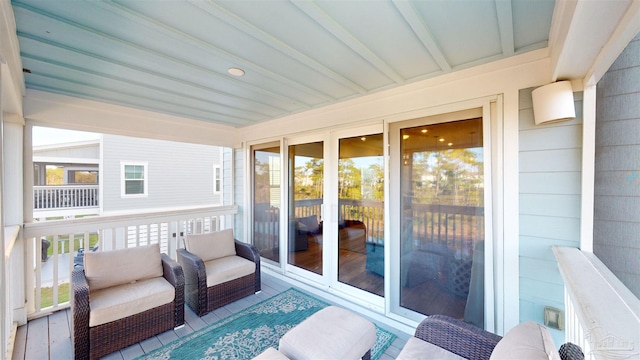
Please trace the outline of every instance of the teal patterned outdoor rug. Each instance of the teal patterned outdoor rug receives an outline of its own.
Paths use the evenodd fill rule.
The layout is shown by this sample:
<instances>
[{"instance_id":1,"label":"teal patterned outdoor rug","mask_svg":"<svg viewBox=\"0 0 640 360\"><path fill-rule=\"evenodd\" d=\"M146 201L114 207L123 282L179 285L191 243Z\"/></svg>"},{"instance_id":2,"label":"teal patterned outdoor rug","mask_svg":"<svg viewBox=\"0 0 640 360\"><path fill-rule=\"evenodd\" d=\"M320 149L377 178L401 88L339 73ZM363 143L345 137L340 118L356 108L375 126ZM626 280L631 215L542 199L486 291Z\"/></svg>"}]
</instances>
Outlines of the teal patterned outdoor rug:
<instances>
[{"instance_id":1,"label":"teal patterned outdoor rug","mask_svg":"<svg viewBox=\"0 0 640 360\"><path fill-rule=\"evenodd\" d=\"M221 320L220 321L174 341L139 358L140 360L163 359L250 359L256 356L269 347L278 348L278 341L286 332L314 313L330 304L324 302L302 292L291 288L286 291ZM372 360L378 359L384 352L394 339L395 335L376 326L377 339L372 351Z\"/></svg>"}]
</instances>

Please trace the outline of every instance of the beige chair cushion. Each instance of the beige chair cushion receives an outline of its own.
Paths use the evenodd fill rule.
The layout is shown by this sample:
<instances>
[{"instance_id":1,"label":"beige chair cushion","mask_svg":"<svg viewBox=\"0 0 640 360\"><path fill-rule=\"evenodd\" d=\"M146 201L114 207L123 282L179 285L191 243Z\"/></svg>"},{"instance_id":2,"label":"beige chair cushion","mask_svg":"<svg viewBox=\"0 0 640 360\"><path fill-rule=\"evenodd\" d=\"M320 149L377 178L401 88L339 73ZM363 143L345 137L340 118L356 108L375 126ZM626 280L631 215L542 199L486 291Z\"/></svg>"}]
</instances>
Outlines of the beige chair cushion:
<instances>
[{"instance_id":1,"label":"beige chair cushion","mask_svg":"<svg viewBox=\"0 0 640 360\"><path fill-rule=\"evenodd\" d=\"M200 257L204 262L228 256L236 255L234 238L232 229L227 229L225 230L201 234L190 234L185 237L185 247L187 251Z\"/></svg>"},{"instance_id":2,"label":"beige chair cushion","mask_svg":"<svg viewBox=\"0 0 640 360\"><path fill-rule=\"evenodd\" d=\"M204 263L207 276L207 287L209 287L223 283L248 275L255 273L256 269L255 263L239 256L234 255L218 259L210 260Z\"/></svg>"},{"instance_id":3,"label":"beige chair cushion","mask_svg":"<svg viewBox=\"0 0 640 360\"><path fill-rule=\"evenodd\" d=\"M89 303L91 311L90 310L89 326L92 327L104 324L146 311L154 308L174 301L175 295L175 288L163 277L157 277L126 284L107 288L100 290L90 292Z\"/></svg>"},{"instance_id":4,"label":"beige chair cushion","mask_svg":"<svg viewBox=\"0 0 640 360\"><path fill-rule=\"evenodd\" d=\"M160 249L158 244L143 246L109 251L93 252L86 252L84 255L84 269L88 284L91 291L97 290L141 280L162 276L163 272Z\"/></svg>"},{"instance_id":5,"label":"beige chair cushion","mask_svg":"<svg viewBox=\"0 0 640 360\"><path fill-rule=\"evenodd\" d=\"M404 346L402 350L396 359L399 360L414 360L429 359L452 360L464 360L464 358L440 347L415 337L411 337Z\"/></svg>"},{"instance_id":6,"label":"beige chair cushion","mask_svg":"<svg viewBox=\"0 0 640 360\"><path fill-rule=\"evenodd\" d=\"M529 359L533 360L538 359L543 360L560 360L559 354L556 348L551 335L545 327L534 322L530 321L518 325L510 330L498 343L494 349L490 358L491 360L510 359Z\"/></svg>"}]
</instances>

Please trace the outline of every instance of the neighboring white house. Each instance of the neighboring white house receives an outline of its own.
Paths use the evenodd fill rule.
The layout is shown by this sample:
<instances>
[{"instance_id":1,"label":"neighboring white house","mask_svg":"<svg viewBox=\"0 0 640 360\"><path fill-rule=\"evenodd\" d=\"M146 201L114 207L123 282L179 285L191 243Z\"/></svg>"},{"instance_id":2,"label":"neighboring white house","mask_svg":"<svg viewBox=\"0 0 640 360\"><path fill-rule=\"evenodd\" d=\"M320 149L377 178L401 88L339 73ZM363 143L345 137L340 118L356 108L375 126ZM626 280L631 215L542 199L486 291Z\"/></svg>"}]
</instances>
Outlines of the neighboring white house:
<instances>
[{"instance_id":1,"label":"neighboring white house","mask_svg":"<svg viewBox=\"0 0 640 360\"><path fill-rule=\"evenodd\" d=\"M103 134L97 139L38 146L33 146L34 180L34 219L44 219L48 217L68 217L118 213L141 209L164 209L182 207L221 205L223 192L221 160L222 156L221 147ZM62 167L62 185L47 184L46 168Z\"/></svg>"}]
</instances>

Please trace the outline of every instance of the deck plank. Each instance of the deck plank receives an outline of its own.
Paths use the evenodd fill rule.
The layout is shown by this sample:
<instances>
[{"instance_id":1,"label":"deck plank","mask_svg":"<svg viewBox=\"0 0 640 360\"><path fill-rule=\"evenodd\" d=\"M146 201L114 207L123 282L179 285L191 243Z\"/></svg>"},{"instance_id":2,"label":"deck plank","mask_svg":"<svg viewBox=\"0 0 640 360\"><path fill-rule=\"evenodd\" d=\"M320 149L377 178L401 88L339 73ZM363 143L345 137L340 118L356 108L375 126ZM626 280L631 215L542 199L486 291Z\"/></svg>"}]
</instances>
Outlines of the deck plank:
<instances>
[{"instance_id":1,"label":"deck plank","mask_svg":"<svg viewBox=\"0 0 640 360\"><path fill-rule=\"evenodd\" d=\"M50 354L55 354L62 359L71 359L73 355L72 350L71 341L70 326L66 310L64 311L59 311L48 316L49 325L49 350Z\"/></svg>"},{"instance_id":2,"label":"deck plank","mask_svg":"<svg viewBox=\"0 0 640 360\"><path fill-rule=\"evenodd\" d=\"M48 317L42 317L28 322L27 335L27 342L25 352L25 359L45 359L49 358L49 340Z\"/></svg>"}]
</instances>

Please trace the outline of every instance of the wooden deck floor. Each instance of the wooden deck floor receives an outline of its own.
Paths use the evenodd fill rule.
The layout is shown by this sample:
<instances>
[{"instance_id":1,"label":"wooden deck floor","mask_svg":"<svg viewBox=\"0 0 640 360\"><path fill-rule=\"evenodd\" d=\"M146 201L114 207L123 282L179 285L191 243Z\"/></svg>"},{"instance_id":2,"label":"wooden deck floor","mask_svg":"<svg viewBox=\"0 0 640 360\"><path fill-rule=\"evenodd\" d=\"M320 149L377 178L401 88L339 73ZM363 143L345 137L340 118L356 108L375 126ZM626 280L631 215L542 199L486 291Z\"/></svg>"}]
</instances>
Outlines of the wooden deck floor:
<instances>
[{"instance_id":1,"label":"wooden deck floor","mask_svg":"<svg viewBox=\"0 0 640 360\"><path fill-rule=\"evenodd\" d=\"M71 317L70 310L63 310L48 316L33 320L18 328L12 358L13 360L66 359L72 359L71 330ZM185 306L185 318L186 326L177 330L171 330L119 351L112 353L102 359L119 360L132 359L162 346L178 338L193 332L254 304L267 299L291 287L286 283L267 275L263 274L262 279L262 292L238 301L216 310L200 318L189 307ZM378 325L394 333L398 336L382 356L381 360L395 359L410 336L404 332L379 324Z\"/></svg>"}]
</instances>

